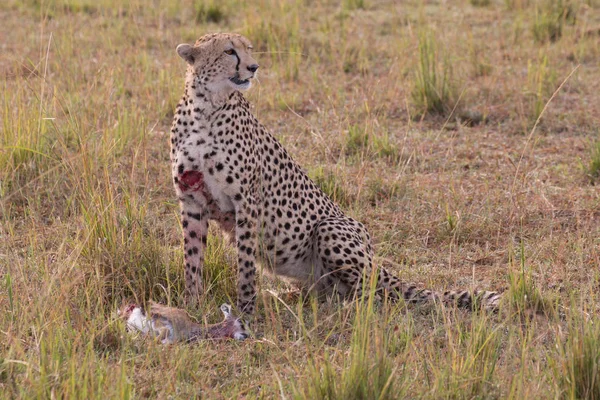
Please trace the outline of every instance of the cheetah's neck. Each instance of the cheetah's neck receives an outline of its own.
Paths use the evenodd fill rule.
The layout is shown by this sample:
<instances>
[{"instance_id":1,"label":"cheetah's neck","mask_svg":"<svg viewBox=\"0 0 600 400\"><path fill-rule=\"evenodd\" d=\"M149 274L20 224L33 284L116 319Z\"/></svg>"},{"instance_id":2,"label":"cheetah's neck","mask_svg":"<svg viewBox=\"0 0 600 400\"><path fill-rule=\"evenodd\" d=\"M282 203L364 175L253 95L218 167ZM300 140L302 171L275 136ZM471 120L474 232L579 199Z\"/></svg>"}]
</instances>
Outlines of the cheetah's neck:
<instances>
[{"instance_id":1,"label":"cheetah's neck","mask_svg":"<svg viewBox=\"0 0 600 400\"><path fill-rule=\"evenodd\" d=\"M217 92L211 91L206 85L204 76L196 74L188 71L186 78L185 89L185 93L182 106L185 114L189 116L193 116L197 118L207 118L213 113L225 105L235 92L234 90L224 90Z\"/></svg>"}]
</instances>

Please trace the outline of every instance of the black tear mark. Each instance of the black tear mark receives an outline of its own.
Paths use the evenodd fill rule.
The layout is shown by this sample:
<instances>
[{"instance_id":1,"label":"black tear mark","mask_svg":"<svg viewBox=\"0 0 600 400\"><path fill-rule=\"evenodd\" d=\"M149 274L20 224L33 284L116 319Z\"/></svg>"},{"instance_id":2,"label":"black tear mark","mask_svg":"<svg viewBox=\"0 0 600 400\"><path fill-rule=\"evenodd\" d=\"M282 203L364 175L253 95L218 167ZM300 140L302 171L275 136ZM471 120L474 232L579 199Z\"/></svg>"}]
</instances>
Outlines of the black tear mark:
<instances>
[{"instance_id":1,"label":"black tear mark","mask_svg":"<svg viewBox=\"0 0 600 400\"><path fill-rule=\"evenodd\" d=\"M234 49L233 51L233 56L234 54L237 60L236 69L236 71L240 72L239 71L239 66L241 61L236 51ZM235 47L232 41L231 43L232 47Z\"/></svg>"}]
</instances>

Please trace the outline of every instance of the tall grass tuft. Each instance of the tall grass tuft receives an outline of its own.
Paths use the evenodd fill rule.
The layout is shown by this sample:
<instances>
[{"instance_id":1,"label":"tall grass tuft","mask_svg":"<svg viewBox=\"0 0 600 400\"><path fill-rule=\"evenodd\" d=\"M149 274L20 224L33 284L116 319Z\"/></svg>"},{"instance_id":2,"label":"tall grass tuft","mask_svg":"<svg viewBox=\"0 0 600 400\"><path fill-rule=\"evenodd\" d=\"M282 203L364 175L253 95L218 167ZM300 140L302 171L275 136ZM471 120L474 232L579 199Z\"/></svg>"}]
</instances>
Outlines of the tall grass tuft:
<instances>
[{"instance_id":1,"label":"tall grass tuft","mask_svg":"<svg viewBox=\"0 0 600 400\"><path fill-rule=\"evenodd\" d=\"M522 10L526 8L530 5L530 0L504 0L505 5L508 10Z\"/></svg>"},{"instance_id":2,"label":"tall grass tuft","mask_svg":"<svg viewBox=\"0 0 600 400\"><path fill-rule=\"evenodd\" d=\"M28 180L51 165L55 165L58 160L53 151L55 140L51 119L45 119L46 111L43 99L36 99L22 87L13 92L4 84L4 95L0 97L2 114L0 126L0 193L12 190L14 181L19 179ZM20 107L15 107L16 103Z\"/></svg>"},{"instance_id":3,"label":"tall grass tuft","mask_svg":"<svg viewBox=\"0 0 600 400\"><path fill-rule=\"evenodd\" d=\"M563 28L565 24L575 25L576 19L576 12L574 4L571 0L547 0L535 7L535 18L532 25L532 33L536 41L540 43L549 42L554 42L560 39L563 34Z\"/></svg>"},{"instance_id":4,"label":"tall grass tuft","mask_svg":"<svg viewBox=\"0 0 600 400\"><path fill-rule=\"evenodd\" d=\"M548 57L546 54L541 54L536 64L530 60L528 63L528 91L527 93L531 99L530 101L532 113L530 117L530 120L535 122L541 114L547 101L550 96L553 85L556 78L555 74L549 66Z\"/></svg>"},{"instance_id":5,"label":"tall grass tuft","mask_svg":"<svg viewBox=\"0 0 600 400\"><path fill-rule=\"evenodd\" d=\"M369 133L366 128L364 128L356 124L352 124L354 125L349 126L347 135L346 142L345 150L347 155L352 156L362 154L366 151L369 145L370 140Z\"/></svg>"},{"instance_id":6,"label":"tall grass tuft","mask_svg":"<svg viewBox=\"0 0 600 400\"><path fill-rule=\"evenodd\" d=\"M596 317L588 320L579 314L572 315L567 330L566 340L557 343L557 354L547 357L552 369L557 387L558 397L572 399L600 399L600 320Z\"/></svg>"},{"instance_id":7,"label":"tall grass tuft","mask_svg":"<svg viewBox=\"0 0 600 400\"><path fill-rule=\"evenodd\" d=\"M496 398L499 393L498 385L494 383L494 374L500 355L500 336L497 329L493 329L492 321L484 314L474 315L468 324L460 319L460 315L450 312L445 317L445 344L446 348L436 354L431 354L427 358L434 376L432 388L433 398Z\"/></svg>"},{"instance_id":8,"label":"tall grass tuft","mask_svg":"<svg viewBox=\"0 0 600 400\"><path fill-rule=\"evenodd\" d=\"M348 11L359 9L364 9L366 8L366 4L365 0L343 0L342 2L342 6L343 10Z\"/></svg>"},{"instance_id":9,"label":"tall grass tuft","mask_svg":"<svg viewBox=\"0 0 600 400\"><path fill-rule=\"evenodd\" d=\"M200 1L195 4L196 17L195 18L197 23L219 23L225 20L227 13L224 9L222 3L217 3L212 0L208 1Z\"/></svg>"},{"instance_id":10,"label":"tall grass tuft","mask_svg":"<svg viewBox=\"0 0 600 400\"><path fill-rule=\"evenodd\" d=\"M472 65L472 69L475 77L480 77L489 76L492 72L494 68L489 61L487 56L487 52L481 47L476 45L471 35L469 42L469 58Z\"/></svg>"},{"instance_id":11,"label":"tall grass tuft","mask_svg":"<svg viewBox=\"0 0 600 400\"><path fill-rule=\"evenodd\" d=\"M345 152L348 157L373 156L384 159L392 163L398 162L399 157L398 148L392 143L388 132L386 131L381 134L377 134L371 131L369 126L362 127L354 123L348 127L348 131L345 144Z\"/></svg>"},{"instance_id":12,"label":"tall grass tuft","mask_svg":"<svg viewBox=\"0 0 600 400\"><path fill-rule=\"evenodd\" d=\"M385 131L382 135L376 135L373 139L373 148L378 156L387 160L392 163L395 163L399 161L400 157L399 149L390 139L389 132Z\"/></svg>"},{"instance_id":13,"label":"tall grass tuft","mask_svg":"<svg viewBox=\"0 0 600 400\"><path fill-rule=\"evenodd\" d=\"M321 167L317 167L310 172L309 175L316 185L333 200L344 207L348 206L353 202L353 198L349 192L345 188L345 187L332 172L326 171Z\"/></svg>"},{"instance_id":14,"label":"tall grass tuft","mask_svg":"<svg viewBox=\"0 0 600 400\"><path fill-rule=\"evenodd\" d=\"M294 80L298 78L303 55L304 41L301 30L299 4L298 2L279 2L272 0L261 0L259 8L261 13L246 12L245 26L242 33L251 38L258 52L263 52L262 58L270 57L272 68L283 68L282 75L287 80Z\"/></svg>"},{"instance_id":15,"label":"tall grass tuft","mask_svg":"<svg viewBox=\"0 0 600 400\"><path fill-rule=\"evenodd\" d=\"M448 59L440 53L438 46L432 34L428 32L420 32L418 49L419 57L419 62L416 69L415 85L412 91L412 99L419 112L424 113L430 112L440 114L445 114L452 110L457 98L455 90L452 84L453 74L452 67Z\"/></svg>"},{"instance_id":16,"label":"tall grass tuft","mask_svg":"<svg viewBox=\"0 0 600 400\"><path fill-rule=\"evenodd\" d=\"M309 362L306 377L294 383L294 398L299 399L309 398L319 400L354 399L393 399L402 398L404 388L398 375L400 366L391 362L389 345L394 342L387 336L397 332L388 332L378 324L376 317L378 311L374 310L374 289L376 277L372 274L369 285L371 289L367 289L360 299L355 300L354 305L355 316L352 325L352 335L350 347L347 354L342 357L342 365L340 373L328 353L322 358L313 357ZM404 342L399 346L406 350L406 343Z\"/></svg>"},{"instance_id":17,"label":"tall grass tuft","mask_svg":"<svg viewBox=\"0 0 600 400\"><path fill-rule=\"evenodd\" d=\"M595 183L600 177L600 140L593 144L591 155L591 158L588 169L588 174L592 182Z\"/></svg>"},{"instance_id":18,"label":"tall grass tuft","mask_svg":"<svg viewBox=\"0 0 600 400\"><path fill-rule=\"evenodd\" d=\"M376 207L380 202L391 202L400 198L405 194L406 190L404 186L397 182L392 182L379 178L377 178L369 182L367 193L367 201L372 207Z\"/></svg>"},{"instance_id":19,"label":"tall grass tuft","mask_svg":"<svg viewBox=\"0 0 600 400\"><path fill-rule=\"evenodd\" d=\"M119 193L110 181L109 174L105 171L102 183L87 194L82 194L80 204L83 226L81 233L81 239L84 244L82 255L94 265L94 274L89 277L102 283L101 295L106 297L107 304L111 304L113 299L136 294L146 298L165 299L165 292L170 293L172 289L179 286L179 271L164 267L170 263L151 228L147 223L147 205L138 201L136 196L127 191Z\"/></svg>"},{"instance_id":20,"label":"tall grass tuft","mask_svg":"<svg viewBox=\"0 0 600 400\"><path fill-rule=\"evenodd\" d=\"M503 306L507 308L512 314L523 316L532 313L537 313L541 312L550 316L554 314L555 308L555 302L552 298L543 295L539 289L535 285L530 269L527 265L525 253L524 243L522 242L519 250L518 259L519 271L513 270L508 273L509 288L503 300Z\"/></svg>"},{"instance_id":21,"label":"tall grass tuft","mask_svg":"<svg viewBox=\"0 0 600 400\"><path fill-rule=\"evenodd\" d=\"M107 304L111 304L112 300L132 295L146 299L169 302L181 296L183 284L180 267L183 263L183 255L179 246L177 252L167 251L160 239L160 235L148 222L148 205L126 189L119 193L109 180L108 173L105 173L104 182L80 202L81 212L83 220L82 240L85 244L82 253L94 266L94 277L102 282L101 295L107 298ZM206 292L213 296L217 295L221 301L231 301L235 293L235 270L228 267L229 251L234 248L228 246L220 235L209 235L203 272ZM173 223L178 224L174 217Z\"/></svg>"}]
</instances>

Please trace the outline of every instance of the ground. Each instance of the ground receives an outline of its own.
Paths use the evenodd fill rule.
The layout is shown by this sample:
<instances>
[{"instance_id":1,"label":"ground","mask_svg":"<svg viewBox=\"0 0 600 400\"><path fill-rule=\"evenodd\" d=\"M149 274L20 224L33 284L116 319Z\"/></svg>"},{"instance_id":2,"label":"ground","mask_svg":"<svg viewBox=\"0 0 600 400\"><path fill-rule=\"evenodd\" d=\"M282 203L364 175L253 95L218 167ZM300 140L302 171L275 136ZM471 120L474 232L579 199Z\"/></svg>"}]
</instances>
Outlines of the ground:
<instances>
[{"instance_id":1,"label":"ground","mask_svg":"<svg viewBox=\"0 0 600 400\"><path fill-rule=\"evenodd\" d=\"M131 397L288 398L600 398L600 338L597 295L600 272L600 4L596 1L509 0L415 1L397 2L384 0L209 2L87 0L9 1L0 4L0 78L2 88L0 142L0 398L35 397L127 398ZM260 68L258 81L247 95L257 116L345 211L368 227L376 244L376 258L404 279L437 290L467 287L505 291L503 309L495 316L441 308L383 304L304 301L278 294L286 285L270 277L262 276L253 340L167 347L130 337L114 314L123 298L151 299L183 308L183 251L177 205L170 177L168 131L176 102L182 94L185 67L174 48L215 30L243 33L253 42ZM202 306L187 310L200 320L219 321L219 305L235 296L234 251L216 233L209 238L206 278L210 289Z\"/></svg>"}]
</instances>

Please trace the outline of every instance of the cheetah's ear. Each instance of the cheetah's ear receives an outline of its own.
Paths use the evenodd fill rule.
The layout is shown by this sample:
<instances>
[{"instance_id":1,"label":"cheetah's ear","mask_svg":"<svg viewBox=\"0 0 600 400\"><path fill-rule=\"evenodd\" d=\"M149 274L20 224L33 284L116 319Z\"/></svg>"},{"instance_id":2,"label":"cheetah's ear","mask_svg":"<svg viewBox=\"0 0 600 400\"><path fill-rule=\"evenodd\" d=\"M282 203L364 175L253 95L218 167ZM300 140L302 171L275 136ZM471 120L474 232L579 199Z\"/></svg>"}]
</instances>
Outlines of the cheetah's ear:
<instances>
[{"instance_id":1,"label":"cheetah's ear","mask_svg":"<svg viewBox=\"0 0 600 400\"><path fill-rule=\"evenodd\" d=\"M179 44L176 49L177 52L179 56L185 60L188 64L193 65L195 61L196 56L194 47L188 44Z\"/></svg>"},{"instance_id":2,"label":"cheetah's ear","mask_svg":"<svg viewBox=\"0 0 600 400\"><path fill-rule=\"evenodd\" d=\"M220 308L223 313L225 318L228 318L231 314L231 307L229 304L225 303L221 305Z\"/></svg>"}]
</instances>

